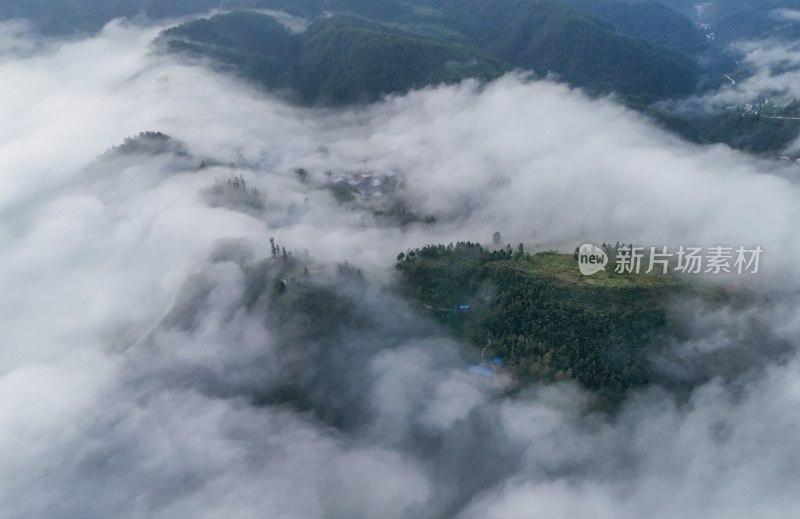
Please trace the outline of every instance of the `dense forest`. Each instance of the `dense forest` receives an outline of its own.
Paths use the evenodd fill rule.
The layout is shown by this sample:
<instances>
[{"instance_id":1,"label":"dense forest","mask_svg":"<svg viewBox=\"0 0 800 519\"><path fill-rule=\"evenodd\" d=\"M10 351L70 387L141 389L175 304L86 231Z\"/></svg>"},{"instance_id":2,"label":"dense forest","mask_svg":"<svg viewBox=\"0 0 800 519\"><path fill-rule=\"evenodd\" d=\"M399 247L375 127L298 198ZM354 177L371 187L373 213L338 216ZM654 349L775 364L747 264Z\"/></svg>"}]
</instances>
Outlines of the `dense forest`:
<instances>
[{"instance_id":1,"label":"dense forest","mask_svg":"<svg viewBox=\"0 0 800 519\"><path fill-rule=\"evenodd\" d=\"M666 111L645 104L632 99L627 99L631 107L649 115L658 123L670 131L692 142L703 144L723 143L733 148L758 155L775 157L800 136L800 104L796 101L788 105L779 116L751 113L744 113L741 107L720 111L702 111L696 114Z\"/></svg>"},{"instance_id":2,"label":"dense forest","mask_svg":"<svg viewBox=\"0 0 800 519\"><path fill-rule=\"evenodd\" d=\"M800 134L800 120L794 119L779 119L753 114L743 114L730 111L711 115L693 122L695 128L706 142L723 142L734 148L756 154L765 154L782 150L796 140Z\"/></svg>"},{"instance_id":3,"label":"dense forest","mask_svg":"<svg viewBox=\"0 0 800 519\"><path fill-rule=\"evenodd\" d=\"M563 2L551 1L532 2L523 0L502 0L489 4L480 0L439 0L440 9L476 45L519 68L530 69L541 75L554 72L571 84L583 87L592 92L615 92L655 98L688 94L695 86L699 71L689 57L680 53L653 46L638 38L629 37L618 31L612 23L575 8Z\"/></svg>"},{"instance_id":4,"label":"dense forest","mask_svg":"<svg viewBox=\"0 0 800 519\"><path fill-rule=\"evenodd\" d=\"M305 103L336 104L377 98L385 94L430 84L457 81L467 77L492 79L511 69L531 70L541 76L554 73L569 83L595 93L616 92L652 100L689 94L697 84L700 71L689 56L620 33L612 24L561 2L532 2L521 0L501 0L491 6L476 0L454 2L442 0L425 7L401 5L386 1L367 9L357 2L341 2L340 14L319 18L303 34L295 34L279 26L271 17L252 12L226 13L207 20L189 22L164 33L170 49L206 56L269 88L291 88ZM280 2L262 5L277 7Z\"/></svg>"},{"instance_id":5,"label":"dense forest","mask_svg":"<svg viewBox=\"0 0 800 519\"><path fill-rule=\"evenodd\" d=\"M711 2L698 2L694 0L657 0L662 4L679 11L689 16L696 16L698 12L696 5L702 5L702 20L713 27L718 45L726 45L736 40L758 38L795 38L800 36L800 25L797 21L781 20L774 11L781 9L797 9L798 5L796 0L715 0Z\"/></svg>"},{"instance_id":6,"label":"dense forest","mask_svg":"<svg viewBox=\"0 0 800 519\"><path fill-rule=\"evenodd\" d=\"M187 15L207 11L219 5L219 0L105 0L100 2L96 0L3 0L0 4L0 19L21 18L29 20L44 34L61 34L93 32L98 30L114 18L143 16L153 19L160 19Z\"/></svg>"},{"instance_id":7,"label":"dense forest","mask_svg":"<svg viewBox=\"0 0 800 519\"><path fill-rule=\"evenodd\" d=\"M654 0L649 0L633 3L625 1L593 0L570 0L571 4L587 12L612 23L616 29L624 34L640 38L652 44L688 54L695 54L707 51L710 45L702 31L686 16Z\"/></svg>"},{"instance_id":8,"label":"dense forest","mask_svg":"<svg viewBox=\"0 0 800 519\"><path fill-rule=\"evenodd\" d=\"M522 247L491 250L475 243L461 242L449 245L431 245L399 254L396 265L401 281L401 290L410 298L417 301L439 321L479 348L488 346L487 355L500 357L513 371L521 382L573 379L595 392L607 403L618 402L629 390L651 383L654 377L647 360L648 349L656 338L677 332L679 325L671 318L670 307L673 298L694 295L713 297L694 286L686 286L670 276L618 274L603 272L591 277L582 276L572 255L549 252L529 254Z\"/></svg>"},{"instance_id":9,"label":"dense forest","mask_svg":"<svg viewBox=\"0 0 800 519\"><path fill-rule=\"evenodd\" d=\"M272 17L252 12L237 12L188 23L167 31L162 37L169 49L199 56L210 56L218 62L269 88L290 90L304 103L337 104L375 100L382 95L437 83L458 81L468 77L488 79L497 77L509 68L503 63L480 51L423 39L398 31L386 30L376 23L352 16L329 17L315 23L300 35L293 34Z\"/></svg>"}]
</instances>

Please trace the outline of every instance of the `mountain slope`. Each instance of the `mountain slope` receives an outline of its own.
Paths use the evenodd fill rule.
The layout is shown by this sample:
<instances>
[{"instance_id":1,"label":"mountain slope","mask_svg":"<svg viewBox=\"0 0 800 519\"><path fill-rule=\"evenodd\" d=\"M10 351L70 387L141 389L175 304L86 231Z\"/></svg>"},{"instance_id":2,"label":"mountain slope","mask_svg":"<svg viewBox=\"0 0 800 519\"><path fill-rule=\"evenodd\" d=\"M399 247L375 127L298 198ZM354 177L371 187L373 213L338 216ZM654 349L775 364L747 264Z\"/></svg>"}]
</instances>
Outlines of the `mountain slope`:
<instances>
[{"instance_id":1,"label":"mountain slope","mask_svg":"<svg viewBox=\"0 0 800 519\"><path fill-rule=\"evenodd\" d=\"M572 85L600 94L612 92L654 100L692 93L699 74L690 57L620 34L611 24L559 2L527 2L516 0L501 0L492 6L480 0L432 0L437 4L413 14L405 13L388 23L350 14L337 14L316 20L303 34L293 34L279 27L269 16L251 12L218 15L207 21L190 22L164 33L170 49L206 55L269 88L290 87L304 103L338 104L377 99L381 95L444 82L452 82L467 78L491 79L513 68L533 71L541 76L554 73ZM269 47L275 38L283 42L276 47ZM352 3L341 1L350 8Z\"/></svg>"},{"instance_id":2,"label":"mountain slope","mask_svg":"<svg viewBox=\"0 0 800 519\"><path fill-rule=\"evenodd\" d=\"M572 84L586 88L593 92L615 92L654 98L682 95L694 90L699 70L691 59L682 54L653 46L637 38L631 38L618 33L613 25L561 2L545 1L505 0L489 3L479 0L440 0L439 5L478 46L518 67L531 69L541 75L553 72Z\"/></svg>"},{"instance_id":3,"label":"mountain slope","mask_svg":"<svg viewBox=\"0 0 800 519\"><path fill-rule=\"evenodd\" d=\"M468 77L490 79L498 76L508 69L506 65L480 51L423 39L357 17L340 15L318 20L302 34L292 34L270 16L251 12L240 12L215 16L208 20L194 21L166 31L161 38L170 50L211 57L226 66L231 66L246 77L267 87L292 89L303 103L336 104L376 100L382 95L444 82L455 82Z\"/></svg>"},{"instance_id":4,"label":"mountain slope","mask_svg":"<svg viewBox=\"0 0 800 519\"><path fill-rule=\"evenodd\" d=\"M653 45L659 46L688 54L694 54L707 50L709 45L703 32L686 16L654 0L636 1L636 2L617 0L570 0L571 4L580 9L612 23L617 30L626 35L642 39Z\"/></svg>"},{"instance_id":5,"label":"mountain slope","mask_svg":"<svg viewBox=\"0 0 800 519\"><path fill-rule=\"evenodd\" d=\"M490 251L477 244L460 242L454 246L431 245L401 254L396 265L404 293L427 309L436 319L476 346L486 349L488 357L500 357L522 382L574 379L610 402L618 402L629 390L652 383L656 377L648 363L647 350L655 338L677 332L679 325L671 316L670 303L674 297L720 297L720 293L704 292L681 284L669 275L619 275L603 272L591 277L581 276L572 255L553 253L526 254L509 250Z\"/></svg>"},{"instance_id":6,"label":"mountain slope","mask_svg":"<svg viewBox=\"0 0 800 519\"><path fill-rule=\"evenodd\" d=\"M95 32L113 19L121 17L133 17L141 15L154 19L161 19L205 12L219 5L219 0L40 0L3 0L0 4L0 20L20 18L29 20L37 29L46 34L64 34L84 32Z\"/></svg>"}]
</instances>

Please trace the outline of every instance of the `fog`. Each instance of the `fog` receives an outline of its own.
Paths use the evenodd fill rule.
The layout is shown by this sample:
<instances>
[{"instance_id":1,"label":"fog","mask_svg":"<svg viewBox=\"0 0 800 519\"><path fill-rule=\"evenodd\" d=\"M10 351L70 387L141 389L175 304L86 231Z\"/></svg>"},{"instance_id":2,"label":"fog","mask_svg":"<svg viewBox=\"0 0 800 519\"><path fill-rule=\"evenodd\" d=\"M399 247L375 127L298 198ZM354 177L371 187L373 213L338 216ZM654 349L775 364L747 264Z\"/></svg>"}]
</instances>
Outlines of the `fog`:
<instances>
[{"instance_id":1,"label":"fog","mask_svg":"<svg viewBox=\"0 0 800 519\"><path fill-rule=\"evenodd\" d=\"M778 19L790 21L800 21L800 10L792 9L778 9L773 12Z\"/></svg>"},{"instance_id":2,"label":"fog","mask_svg":"<svg viewBox=\"0 0 800 519\"><path fill-rule=\"evenodd\" d=\"M735 85L724 88L709 97L711 101L721 107L727 104L742 104L769 98L775 100L776 97L783 96L794 98L800 97L800 89L798 79L800 72L800 49L795 42L776 40L764 40L762 41L747 41L736 44L737 51L742 54L740 65L747 74L746 78Z\"/></svg>"},{"instance_id":3,"label":"fog","mask_svg":"<svg viewBox=\"0 0 800 519\"><path fill-rule=\"evenodd\" d=\"M786 105L792 101L800 98L800 47L792 40L767 39L736 42L727 50L738 56L736 71L727 76L724 85L716 90L688 98L664 103L667 108L689 115L704 114L729 110L742 110L747 105L758 105L766 101L778 105ZM796 140L787 146L784 152L788 154L796 154L800 149L800 140ZM789 119L797 119L790 115Z\"/></svg>"},{"instance_id":4,"label":"fog","mask_svg":"<svg viewBox=\"0 0 800 519\"><path fill-rule=\"evenodd\" d=\"M34 45L20 25L1 25L0 142L0 334L4 346L0 355L0 518L133 518L576 517L790 517L799 513L800 444L797 342L798 188L794 166L775 165L719 146L696 147L667 134L609 99L593 100L561 84L510 75L491 83L428 88L366 107L333 110L297 108L202 66L159 54L150 44L162 28L113 22L94 38ZM685 395L654 387L633 395L616 415L588 412L590 397L573 384L535 387L509 398L464 372L473 353L390 290L394 257L410 247L460 240L488 242L495 230L509 242L571 251L577 243L615 241L660 245L761 245L765 251L760 274L727 281L753 290L753 302L744 309L687 309L694 333L655 361L677 376L705 380ZM413 212L436 217L436 224L387 225L359 207L338 204L325 184L327 172L397 172L403 181L397 197ZM353 306L349 320L330 324L331 334L312 332L291 297L283 307L268 296L281 272L270 257L269 237L318 269L313 283L330 294L332 322L343 306ZM183 143L155 153L110 149L142 131L162 131ZM259 203L214 196L214 188L240 175ZM336 263L347 261L363 270L363 279L336 273ZM304 182L292 169L301 167L310 173Z\"/></svg>"}]
</instances>

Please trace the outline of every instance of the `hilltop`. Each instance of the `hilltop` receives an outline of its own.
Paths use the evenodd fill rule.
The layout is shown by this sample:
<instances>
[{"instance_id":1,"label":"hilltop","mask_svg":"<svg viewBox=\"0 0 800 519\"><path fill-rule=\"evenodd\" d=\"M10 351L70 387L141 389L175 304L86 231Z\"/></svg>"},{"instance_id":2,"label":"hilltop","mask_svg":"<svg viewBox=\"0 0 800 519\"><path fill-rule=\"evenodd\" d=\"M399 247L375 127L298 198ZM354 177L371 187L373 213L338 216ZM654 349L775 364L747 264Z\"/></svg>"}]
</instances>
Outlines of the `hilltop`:
<instances>
[{"instance_id":1,"label":"hilltop","mask_svg":"<svg viewBox=\"0 0 800 519\"><path fill-rule=\"evenodd\" d=\"M518 249L490 250L478 244L463 242L450 246L432 245L400 254L396 263L402 291L459 336L486 351L488 358L497 356L512 370L521 383L572 380L595 392L606 402L618 402L630 390L650 384L658 378L648 363L647 353L658 338L679 332L680 324L673 317L671 306L676 299L696 298L720 302L729 297L720 290L683 282L670 275L619 274L602 272L590 277L581 276L573 255L550 252L530 254Z\"/></svg>"}]
</instances>

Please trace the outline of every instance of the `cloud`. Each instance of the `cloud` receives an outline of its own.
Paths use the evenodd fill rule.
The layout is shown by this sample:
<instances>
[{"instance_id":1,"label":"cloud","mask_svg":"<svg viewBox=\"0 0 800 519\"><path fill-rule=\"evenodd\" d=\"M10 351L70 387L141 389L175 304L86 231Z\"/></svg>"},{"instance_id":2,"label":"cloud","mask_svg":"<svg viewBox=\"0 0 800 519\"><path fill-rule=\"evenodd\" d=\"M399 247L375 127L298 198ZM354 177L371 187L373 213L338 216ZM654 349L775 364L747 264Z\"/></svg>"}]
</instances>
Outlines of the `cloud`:
<instances>
[{"instance_id":1,"label":"cloud","mask_svg":"<svg viewBox=\"0 0 800 519\"><path fill-rule=\"evenodd\" d=\"M782 40L769 40L738 41L732 49L740 55L737 71L731 73L734 77L728 76L724 86L717 90L700 96L669 103L672 107L690 113L703 113L709 110L721 111L733 107L742 107L747 104L757 104L767 100L776 103L787 103L800 98L800 48L795 42ZM795 152L798 148L798 144L794 143L788 152Z\"/></svg>"},{"instance_id":2,"label":"cloud","mask_svg":"<svg viewBox=\"0 0 800 519\"><path fill-rule=\"evenodd\" d=\"M677 140L609 100L594 100L556 83L508 76L484 87L473 83L431 88L358 109L324 110L292 107L199 65L156 54L149 45L160 29L114 22L93 38L35 46L17 29L0 30L6 52L0 62L0 110L6 123L0 133L0 273L0 396L0 479L0 518L187 517L568 517L580 512L596 517L787 517L797 512L797 429L796 288L798 189L790 170L718 146L698 147ZM766 358L759 369L709 370L711 381L680 397L655 388L633 397L617 417L585 412L588 396L571 384L535 388L507 398L463 373L471 352L384 288L397 252L426 243L464 239L487 241L497 229L510 241L572 248L576 243L620 240L659 244L761 244L767 251L762 273L750 280L749 289L780 301L782 311L756 305L734 315L697 312L697 337L673 346L677 359L706 359L696 351L758 351L772 343L789 344L780 364ZM325 171L396 171L403 177L402 201L418 213L437 216L436 225L388 226L374 220L370 211L337 204L325 185ZM280 305L268 296L281 275L279 262L266 261L272 236L301 258L305 249L328 270L311 284L330 301L320 311L303 307L302 291ZM143 130L160 130L184 142L189 154L98 155ZM237 175L257 190L264 209L243 211L232 204L208 204L208 189ZM343 283L332 265L345 259L364 268L365 281ZM726 337L725 331L744 314L754 326ZM292 171L296 166L309 169L311 180L302 183Z\"/></svg>"},{"instance_id":3,"label":"cloud","mask_svg":"<svg viewBox=\"0 0 800 519\"><path fill-rule=\"evenodd\" d=\"M790 21L800 21L800 10L790 9L778 9L774 11L775 16L780 19Z\"/></svg>"},{"instance_id":4,"label":"cloud","mask_svg":"<svg viewBox=\"0 0 800 519\"><path fill-rule=\"evenodd\" d=\"M311 23L306 19L301 17L291 15L282 11L271 10L267 9L256 9L255 11L272 16L283 25L290 30L297 33L303 33Z\"/></svg>"},{"instance_id":5,"label":"cloud","mask_svg":"<svg viewBox=\"0 0 800 519\"><path fill-rule=\"evenodd\" d=\"M767 223L775 213L793 213L790 200L796 187L789 181L772 175L755 173L772 167L721 147L698 148L681 143L649 126L632 113L606 101L594 102L562 86L549 83L528 83L512 76L500 80L483 89L467 84L452 89L418 93L393 101L364 132L328 147L333 151L358 150L362 141L368 149L389 149L380 162L396 164L409 174L409 188L425 211L452 217L479 239L497 228L512 242L552 244L616 240L673 244L681 242L764 243L776 248L784 246L771 241L780 234L782 243L791 238L781 222Z\"/></svg>"}]
</instances>

